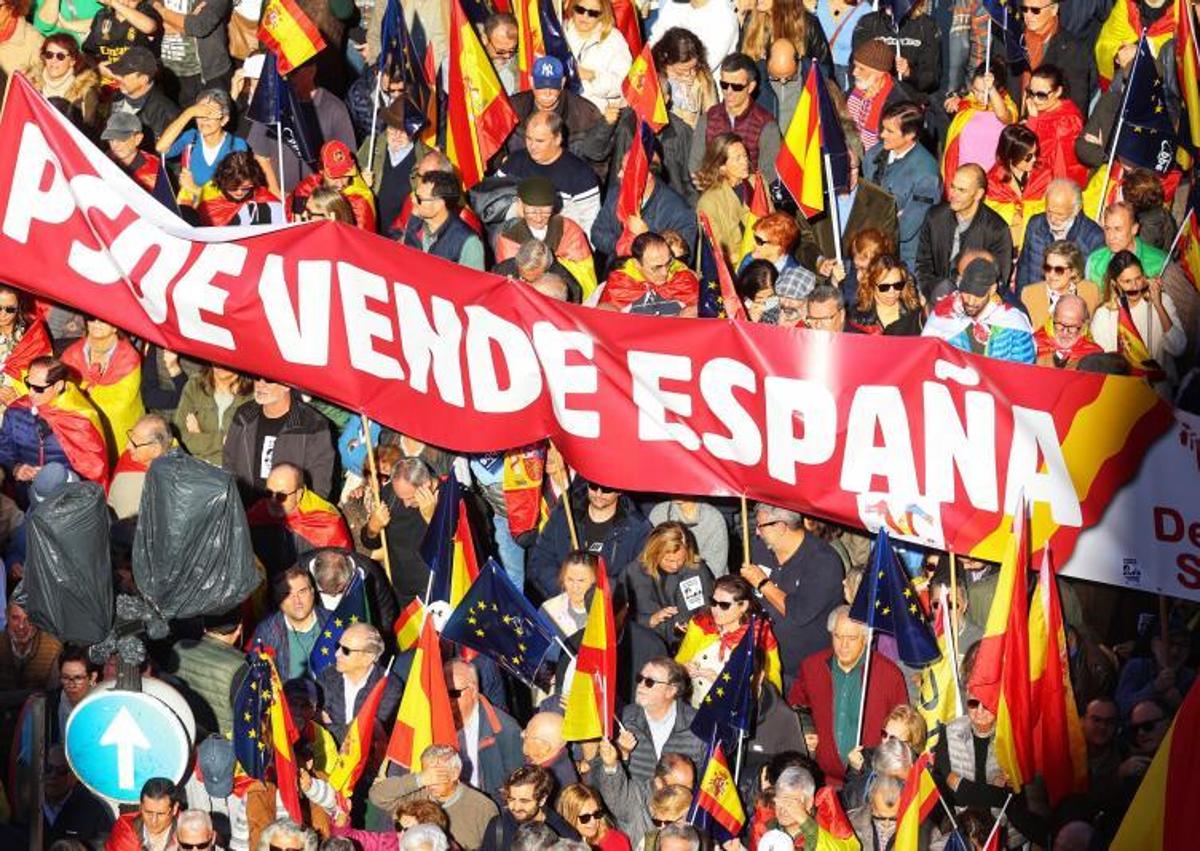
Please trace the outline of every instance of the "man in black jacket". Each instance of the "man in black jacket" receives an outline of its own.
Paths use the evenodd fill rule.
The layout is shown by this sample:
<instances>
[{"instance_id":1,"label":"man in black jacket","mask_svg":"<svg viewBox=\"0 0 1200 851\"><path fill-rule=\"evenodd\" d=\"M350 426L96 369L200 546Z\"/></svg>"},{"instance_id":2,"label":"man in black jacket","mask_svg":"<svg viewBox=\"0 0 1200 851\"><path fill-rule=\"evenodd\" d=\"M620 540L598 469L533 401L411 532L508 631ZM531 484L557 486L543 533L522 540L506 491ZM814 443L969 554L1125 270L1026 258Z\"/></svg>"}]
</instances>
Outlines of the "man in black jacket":
<instances>
[{"instance_id":1,"label":"man in black jacket","mask_svg":"<svg viewBox=\"0 0 1200 851\"><path fill-rule=\"evenodd\" d=\"M128 49L120 58L106 66L108 72L118 83L120 94L112 106L112 112L130 112L137 116L144 128L143 149L152 150L160 135L179 115L180 109L161 89L156 83L158 64L154 55L147 47L135 46Z\"/></svg>"},{"instance_id":2,"label":"man in black jacket","mask_svg":"<svg viewBox=\"0 0 1200 851\"><path fill-rule=\"evenodd\" d=\"M548 773L538 766L527 765L514 770L500 791L506 806L487 824L481 851L507 851L512 847L518 831L523 824L544 823L562 839L577 840L580 836L558 813L553 807L546 807L554 787L553 781Z\"/></svg>"},{"instance_id":3,"label":"man in black jacket","mask_svg":"<svg viewBox=\"0 0 1200 851\"><path fill-rule=\"evenodd\" d=\"M258 377L254 382L254 401L241 406L234 415L223 450L223 468L234 474L244 501L248 505L265 493L266 478L276 464L287 462L305 471L307 487L328 500L332 494L335 457L329 422L316 409L293 397L291 388Z\"/></svg>"},{"instance_id":4,"label":"man in black jacket","mask_svg":"<svg viewBox=\"0 0 1200 851\"><path fill-rule=\"evenodd\" d=\"M1000 269L1000 290L1002 294L1008 291L1012 268L1012 242L1009 227L999 215L983 204L986 188L986 175L982 168L974 163L958 168L947 188L948 201L931 208L920 235L916 265L916 278L921 291L928 299L938 283L952 276L956 259L965 250L975 248L989 252Z\"/></svg>"},{"instance_id":5,"label":"man in black jacket","mask_svg":"<svg viewBox=\"0 0 1200 851\"><path fill-rule=\"evenodd\" d=\"M1026 39L1033 71L1045 65L1053 65L1061 70L1067 95L1079 108L1082 115L1087 116L1089 102L1098 82L1093 51L1090 43L1083 42L1066 30L1059 21L1059 0L1028 0L1022 8ZM1010 90L1020 103L1025 78L1019 69L1010 75Z\"/></svg>"}]
</instances>

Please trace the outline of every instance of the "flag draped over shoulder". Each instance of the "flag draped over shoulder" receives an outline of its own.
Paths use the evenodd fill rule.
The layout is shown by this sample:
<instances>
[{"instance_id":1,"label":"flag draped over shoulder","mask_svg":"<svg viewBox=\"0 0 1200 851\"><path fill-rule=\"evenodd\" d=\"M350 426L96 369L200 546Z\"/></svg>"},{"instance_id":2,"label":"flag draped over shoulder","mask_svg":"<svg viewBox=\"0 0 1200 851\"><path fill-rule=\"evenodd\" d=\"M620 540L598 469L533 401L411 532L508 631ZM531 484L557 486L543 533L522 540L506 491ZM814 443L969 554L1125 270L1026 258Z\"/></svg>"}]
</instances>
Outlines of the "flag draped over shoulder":
<instances>
[{"instance_id":1,"label":"flag draped over shoulder","mask_svg":"<svg viewBox=\"0 0 1200 851\"><path fill-rule=\"evenodd\" d=\"M470 21L464 12L460 0L451 0L446 152L461 174L465 188L470 189L483 179L488 161L497 153L518 121L498 77Z\"/></svg>"},{"instance_id":2,"label":"flag draped over shoulder","mask_svg":"<svg viewBox=\"0 0 1200 851\"><path fill-rule=\"evenodd\" d=\"M1151 355L1133 319L1127 297L1123 292L1118 292L1118 313L1117 336L1118 350L1129 364L1132 374L1144 378L1151 383L1165 379L1165 373L1162 367Z\"/></svg>"},{"instance_id":3,"label":"flag draped over shoulder","mask_svg":"<svg viewBox=\"0 0 1200 851\"><path fill-rule=\"evenodd\" d=\"M348 801L352 797L355 786L365 769L370 756L377 716L390 675L384 675L373 687L349 727L339 751L337 761L329 772L328 780L338 794Z\"/></svg>"},{"instance_id":4,"label":"flag draped over shoulder","mask_svg":"<svg viewBox=\"0 0 1200 851\"><path fill-rule=\"evenodd\" d=\"M746 319L746 312L737 294L730 270L714 236L710 221L704 213L699 213L699 264L700 291L698 305L698 317L703 318L715 318Z\"/></svg>"},{"instance_id":5,"label":"flag draped over shoulder","mask_svg":"<svg viewBox=\"0 0 1200 851\"><path fill-rule=\"evenodd\" d=\"M755 716L754 709L756 702L754 698L753 681L755 670L756 644L761 622L759 618L752 616L743 636L729 656L723 668L702 701L690 725L692 732L702 741L725 743L730 750L735 749L739 738L750 736Z\"/></svg>"},{"instance_id":6,"label":"flag draped over shoulder","mask_svg":"<svg viewBox=\"0 0 1200 851\"><path fill-rule=\"evenodd\" d=\"M1152 170L1161 175L1170 171L1175 159L1176 133L1166 102L1164 85L1151 51L1148 39L1144 36L1139 40L1137 52L1127 81L1121 109L1114 121L1114 128L1109 137L1116 146L1116 155L1127 163Z\"/></svg>"},{"instance_id":7,"label":"flag draped over shoulder","mask_svg":"<svg viewBox=\"0 0 1200 851\"><path fill-rule=\"evenodd\" d=\"M838 116L829 97L824 78L817 63L806 60L808 67L804 86L791 120L786 130L776 163L778 177L806 217L810 218L824 211L826 190L823 155L829 155L835 189L849 186L849 164L848 151Z\"/></svg>"},{"instance_id":8,"label":"flag draped over shoulder","mask_svg":"<svg viewBox=\"0 0 1200 851\"><path fill-rule=\"evenodd\" d=\"M387 751L388 758L415 774L422 770L421 754L428 747L435 744L457 746L457 735L443 669L439 641L431 618L426 618L417 644Z\"/></svg>"},{"instance_id":9,"label":"flag draped over shoulder","mask_svg":"<svg viewBox=\"0 0 1200 851\"><path fill-rule=\"evenodd\" d=\"M1028 608L1029 532L1025 504L1022 497L1013 521L1013 528L1000 569L998 581L983 637L979 644L968 689L978 699L995 715L995 747L998 763L1017 792L1032 779L1034 765L1033 720L1029 664Z\"/></svg>"},{"instance_id":10,"label":"flag draped over shoulder","mask_svg":"<svg viewBox=\"0 0 1200 851\"><path fill-rule=\"evenodd\" d=\"M635 117L637 128L628 150L623 158L616 210L617 218L622 224L622 232L617 249L617 254L628 254L634 237L629 227L629 218L635 216L640 216L648 182L653 149L653 129L639 117Z\"/></svg>"},{"instance_id":11,"label":"flag draped over shoulder","mask_svg":"<svg viewBox=\"0 0 1200 851\"><path fill-rule=\"evenodd\" d=\"M1087 752L1070 678L1065 631L1055 573L1051 565L1050 547L1044 547L1037 587L1030 603L1029 621L1031 700L1037 720L1034 731L1034 743L1037 771L1043 778L1050 804L1054 808L1070 795L1086 791L1088 780Z\"/></svg>"},{"instance_id":12,"label":"flag draped over shoulder","mask_svg":"<svg viewBox=\"0 0 1200 851\"><path fill-rule=\"evenodd\" d=\"M920 833L920 827L929 817L939 801L940 794L929 769L933 757L932 753L927 751L920 756L910 768L901 794L897 817L897 825L893 847L894 851L921 851Z\"/></svg>"},{"instance_id":13,"label":"flag draped over shoulder","mask_svg":"<svg viewBox=\"0 0 1200 851\"><path fill-rule=\"evenodd\" d=\"M462 497L461 486L452 471L440 484L435 509L420 547L420 554L432 572L431 590L426 605L431 606L438 602L445 602L447 612L457 606L479 573L479 568L475 545L465 503Z\"/></svg>"},{"instance_id":14,"label":"flag draped over shoulder","mask_svg":"<svg viewBox=\"0 0 1200 851\"><path fill-rule=\"evenodd\" d=\"M107 483L109 470L108 451L100 416L93 404L76 385L68 381L63 391L52 402L37 409L36 414L42 417L50 427L67 457L72 469L85 479L102 483ZM11 407L31 409L30 397L26 395L14 401Z\"/></svg>"},{"instance_id":15,"label":"flag draped over shoulder","mask_svg":"<svg viewBox=\"0 0 1200 851\"><path fill-rule=\"evenodd\" d=\"M547 685L553 677L553 650L556 646L554 627L540 610L536 609L515 586L495 560L489 558L476 579L444 625L442 632L444 638L470 648L492 659L505 670L528 685Z\"/></svg>"},{"instance_id":16,"label":"flag draped over shoulder","mask_svg":"<svg viewBox=\"0 0 1200 851\"><path fill-rule=\"evenodd\" d=\"M577 657L575 670L570 682L563 722L563 738L567 741L580 741L611 737L615 711L616 691L616 638L609 582L605 565L601 559L597 572L597 584L593 590L588 617Z\"/></svg>"},{"instance_id":17,"label":"flag draped over shoulder","mask_svg":"<svg viewBox=\"0 0 1200 851\"><path fill-rule=\"evenodd\" d=\"M285 74L307 61L325 48L326 44L319 30L295 0L267 0L262 12L257 33L258 39L277 57L279 72Z\"/></svg>"},{"instance_id":18,"label":"flag draped over shoulder","mask_svg":"<svg viewBox=\"0 0 1200 851\"><path fill-rule=\"evenodd\" d=\"M689 822L702 833L709 832L718 843L726 842L740 835L746 819L736 784L729 768L722 744L718 741L710 748L703 774L694 796Z\"/></svg>"},{"instance_id":19,"label":"flag draped over shoulder","mask_svg":"<svg viewBox=\"0 0 1200 851\"><path fill-rule=\"evenodd\" d=\"M633 51L634 58L629 71L621 87L622 94L630 107L638 118L648 124L656 134L669 123L669 117L662 93L659 79L653 60L650 46L648 45L638 51Z\"/></svg>"},{"instance_id":20,"label":"flag draped over shoulder","mask_svg":"<svg viewBox=\"0 0 1200 851\"><path fill-rule=\"evenodd\" d=\"M1114 76L1116 55L1123 45L1137 42L1143 29L1138 0L1116 0L1096 39L1094 52L1101 89L1107 90ZM1145 30L1154 52L1168 40L1173 37L1177 22L1175 16L1169 13L1162 15Z\"/></svg>"},{"instance_id":21,"label":"flag draped over shoulder","mask_svg":"<svg viewBox=\"0 0 1200 851\"><path fill-rule=\"evenodd\" d=\"M0 371L16 385L19 381L18 392L25 390L23 381L30 363L36 358L52 354L52 346L45 322L39 315L28 320L24 333L0 366Z\"/></svg>"},{"instance_id":22,"label":"flag draped over shoulder","mask_svg":"<svg viewBox=\"0 0 1200 851\"><path fill-rule=\"evenodd\" d=\"M314 677L334 662L341 636L348 627L355 623L369 622L364 580L361 572L355 568L351 581L336 608L326 621L310 655L310 669Z\"/></svg>"},{"instance_id":23,"label":"flag draped over shoulder","mask_svg":"<svg viewBox=\"0 0 1200 851\"><path fill-rule=\"evenodd\" d=\"M1185 697L1165 737L1159 747L1110 846L1111 851L1173 851L1177 849L1194 848L1200 832L1200 783L1200 686L1194 683Z\"/></svg>"},{"instance_id":24,"label":"flag draped over shoulder","mask_svg":"<svg viewBox=\"0 0 1200 851\"><path fill-rule=\"evenodd\" d=\"M251 526L282 525L316 547L336 547L353 550L353 542L343 519L337 508L314 492L306 488L297 504L296 511L278 517L271 513L269 497L260 498L247 512L247 520Z\"/></svg>"},{"instance_id":25,"label":"flag draped over shoulder","mask_svg":"<svg viewBox=\"0 0 1200 851\"><path fill-rule=\"evenodd\" d=\"M850 617L872 629L890 634L896 638L900 660L910 667L916 668L928 665L938 659L940 653L935 636L926 621L917 595L908 576L896 558L886 529L881 526L877 534L871 563L863 579L850 611Z\"/></svg>"}]
</instances>

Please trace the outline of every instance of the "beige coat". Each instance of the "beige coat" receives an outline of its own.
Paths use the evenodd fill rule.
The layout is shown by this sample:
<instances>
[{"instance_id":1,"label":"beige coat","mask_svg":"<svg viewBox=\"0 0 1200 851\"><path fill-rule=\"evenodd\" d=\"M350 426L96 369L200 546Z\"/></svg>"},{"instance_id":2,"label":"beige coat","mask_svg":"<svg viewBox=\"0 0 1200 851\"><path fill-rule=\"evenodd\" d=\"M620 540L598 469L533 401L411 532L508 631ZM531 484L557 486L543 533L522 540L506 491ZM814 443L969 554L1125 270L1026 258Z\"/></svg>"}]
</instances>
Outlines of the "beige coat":
<instances>
[{"instance_id":1,"label":"beige coat","mask_svg":"<svg viewBox=\"0 0 1200 851\"><path fill-rule=\"evenodd\" d=\"M18 71L30 76L31 71L40 64L40 51L44 38L33 26L23 19L19 19L13 34L8 40L0 43L0 69L10 78Z\"/></svg>"},{"instance_id":2,"label":"beige coat","mask_svg":"<svg viewBox=\"0 0 1200 851\"><path fill-rule=\"evenodd\" d=\"M1047 283L1043 282L1028 285L1021 290L1021 300L1029 314L1032 327L1035 331L1046 324L1050 316L1048 289ZM1084 301L1088 309L1089 317L1095 315L1096 310L1100 303L1100 294L1098 286L1090 281L1083 280L1076 283L1076 292Z\"/></svg>"}]
</instances>

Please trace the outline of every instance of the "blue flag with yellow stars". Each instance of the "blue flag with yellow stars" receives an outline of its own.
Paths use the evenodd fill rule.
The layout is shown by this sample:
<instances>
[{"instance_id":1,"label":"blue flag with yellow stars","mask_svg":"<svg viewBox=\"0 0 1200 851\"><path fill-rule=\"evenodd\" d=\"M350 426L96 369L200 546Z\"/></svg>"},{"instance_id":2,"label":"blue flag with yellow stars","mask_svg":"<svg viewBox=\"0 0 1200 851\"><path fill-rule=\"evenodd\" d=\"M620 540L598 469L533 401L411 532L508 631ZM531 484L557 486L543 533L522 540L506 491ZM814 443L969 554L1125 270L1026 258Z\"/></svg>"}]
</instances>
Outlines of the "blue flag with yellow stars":
<instances>
[{"instance_id":1,"label":"blue flag with yellow stars","mask_svg":"<svg viewBox=\"0 0 1200 851\"><path fill-rule=\"evenodd\" d=\"M1116 137L1117 156L1126 163L1149 169L1161 174L1169 172L1174 161L1177 144L1176 132L1166 105L1163 80L1155 63L1147 38L1143 32L1134 61L1131 66L1124 96L1122 109L1117 119L1120 125L1109 138Z\"/></svg>"},{"instance_id":2,"label":"blue flag with yellow stars","mask_svg":"<svg viewBox=\"0 0 1200 851\"><path fill-rule=\"evenodd\" d=\"M490 558L442 628L442 637L471 648L492 659L502 668L528 685L546 686L553 677L556 645L554 626L515 587L494 559Z\"/></svg>"},{"instance_id":3,"label":"blue flag with yellow stars","mask_svg":"<svg viewBox=\"0 0 1200 851\"><path fill-rule=\"evenodd\" d=\"M702 741L723 742L727 750L736 750L738 737L750 736L754 719L753 709L755 705L753 684L758 626L758 618L753 616L744 635L731 653L722 670L702 701L691 723L691 731Z\"/></svg>"},{"instance_id":4,"label":"blue flag with yellow stars","mask_svg":"<svg viewBox=\"0 0 1200 851\"><path fill-rule=\"evenodd\" d=\"M1029 67L1029 59L1025 44L1024 21L1022 14L1022 7L1012 0L982 0L982 4L991 19L991 28L992 40L1003 43L1005 56L1010 71Z\"/></svg>"},{"instance_id":5,"label":"blue flag with yellow stars","mask_svg":"<svg viewBox=\"0 0 1200 851\"><path fill-rule=\"evenodd\" d=\"M869 628L893 635L897 641L899 658L909 667L922 667L940 658L941 654L934 635L925 617L910 579L896 558L887 531L881 527L877 535L871 563L864 577L851 608L850 617L854 620L866 624Z\"/></svg>"},{"instance_id":6,"label":"blue flag with yellow stars","mask_svg":"<svg viewBox=\"0 0 1200 851\"><path fill-rule=\"evenodd\" d=\"M317 677L323 669L334 662L341 636L347 627L355 623L368 622L367 605L364 580L361 572L356 569L350 584L335 610L326 621L310 655L310 670L313 677Z\"/></svg>"},{"instance_id":7,"label":"blue flag with yellow stars","mask_svg":"<svg viewBox=\"0 0 1200 851\"><path fill-rule=\"evenodd\" d=\"M708 237L703 226L699 230L699 262L698 266L700 285L697 312L698 318L727 318L728 314L725 306L720 284L721 269L719 265L726 263L719 250ZM723 273L729 275L727 267Z\"/></svg>"},{"instance_id":8,"label":"blue flag with yellow stars","mask_svg":"<svg viewBox=\"0 0 1200 851\"><path fill-rule=\"evenodd\" d=\"M233 698L233 743L236 759L248 776L262 780L272 753L268 729L268 713L273 697L271 690L271 666L266 656L256 649L246 655L248 671Z\"/></svg>"}]
</instances>

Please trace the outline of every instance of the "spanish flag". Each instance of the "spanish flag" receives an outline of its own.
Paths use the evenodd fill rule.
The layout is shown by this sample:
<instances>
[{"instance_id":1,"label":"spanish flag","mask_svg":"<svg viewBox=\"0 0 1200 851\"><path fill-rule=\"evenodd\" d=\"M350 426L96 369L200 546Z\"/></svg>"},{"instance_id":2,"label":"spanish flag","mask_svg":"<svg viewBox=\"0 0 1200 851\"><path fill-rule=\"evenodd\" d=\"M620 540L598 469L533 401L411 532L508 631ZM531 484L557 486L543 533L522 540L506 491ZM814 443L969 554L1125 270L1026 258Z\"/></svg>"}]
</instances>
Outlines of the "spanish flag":
<instances>
[{"instance_id":1,"label":"spanish flag","mask_svg":"<svg viewBox=\"0 0 1200 851\"><path fill-rule=\"evenodd\" d=\"M542 28L540 8L541 0L514 0L513 14L517 21L518 44L517 49L517 60L519 76L518 88L522 91L532 89L532 75L535 61L537 57L546 55L546 46Z\"/></svg>"},{"instance_id":2,"label":"spanish flag","mask_svg":"<svg viewBox=\"0 0 1200 851\"><path fill-rule=\"evenodd\" d=\"M255 502L247 512L247 520L251 526L283 525L289 530L310 543L314 548L335 547L352 550L354 545L344 521L337 508L314 492L305 488L294 512L280 516L272 514L270 498L264 497Z\"/></svg>"},{"instance_id":3,"label":"spanish flag","mask_svg":"<svg viewBox=\"0 0 1200 851\"><path fill-rule=\"evenodd\" d=\"M424 604L431 605L436 601L445 601L451 610L457 606L479 573L479 564L466 506L461 496L461 487L453 472L440 483L435 510L420 547L420 554L433 574L429 597Z\"/></svg>"},{"instance_id":4,"label":"spanish flag","mask_svg":"<svg viewBox=\"0 0 1200 851\"><path fill-rule=\"evenodd\" d=\"M669 123L669 116L662 93L659 78L654 63L650 46L646 46L636 53L631 66L621 88L622 94L631 108L640 120L649 125L656 134Z\"/></svg>"},{"instance_id":5,"label":"spanish flag","mask_svg":"<svg viewBox=\"0 0 1200 851\"><path fill-rule=\"evenodd\" d=\"M1133 320L1127 298L1122 293L1118 293L1118 317L1117 336L1118 350L1130 365L1132 374L1144 378L1151 383L1163 380L1165 374L1160 364L1153 358Z\"/></svg>"},{"instance_id":6,"label":"spanish flag","mask_svg":"<svg viewBox=\"0 0 1200 851\"><path fill-rule=\"evenodd\" d=\"M1097 36L1094 52L1102 90L1107 90L1115 73L1115 59L1120 48L1125 44L1134 44L1138 42L1143 29L1137 0L1117 0ZM1164 43L1173 37L1177 22L1175 13L1167 12L1146 29L1146 36L1150 44L1152 53L1156 56ZM1171 0L1178 6L1184 0Z\"/></svg>"},{"instance_id":7,"label":"spanish flag","mask_svg":"<svg viewBox=\"0 0 1200 851\"><path fill-rule=\"evenodd\" d=\"M726 842L738 836L746 822L745 813L721 743L717 740L710 751L702 779L696 792L689 821L702 831L710 832L718 843Z\"/></svg>"},{"instance_id":8,"label":"spanish flag","mask_svg":"<svg viewBox=\"0 0 1200 851\"><path fill-rule=\"evenodd\" d=\"M385 674L373 687L348 729L335 763L329 773L328 780L336 793L348 801L353 796L354 788L364 771L371 754L371 747L374 736L377 715L390 674Z\"/></svg>"},{"instance_id":9,"label":"spanish flag","mask_svg":"<svg viewBox=\"0 0 1200 851\"><path fill-rule=\"evenodd\" d=\"M616 637L607 569L601 559L589 612L568 694L564 715L563 738L567 741L582 741L611 737L615 712L616 690Z\"/></svg>"},{"instance_id":10,"label":"spanish flag","mask_svg":"<svg viewBox=\"0 0 1200 851\"><path fill-rule=\"evenodd\" d=\"M65 454L72 469L83 478L103 484L108 482L109 465L103 425L99 414L93 405L77 386L68 381L64 390L49 405L38 408L37 412L49 425ZM29 395L25 395L12 403L11 407L28 409L32 408Z\"/></svg>"},{"instance_id":11,"label":"spanish flag","mask_svg":"<svg viewBox=\"0 0 1200 851\"><path fill-rule=\"evenodd\" d=\"M641 26L636 8L632 0L613 0L612 4L615 28L623 35L632 56L636 56L640 54L643 48L641 33Z\"/></svg>"},{"instance_id":12,"label":"spanish flag","mask_svg":"<svg viewBox=\"0 0 1200 851\"><path fill-rule=\"evenodd\" d=\"M320 52L326 45L320 31L295 0L267 0L262 12L257 33L258 39L276 55L278 72L285 75Z\"/></svg>"},{"instance_id":13,"label":"spanish flag","mask_svg":"<svg viewBox=\"0 0 1200 851\"><path fill-rule=\"evenodd\" d=\"M26 329L4 361L0 372L10 380L11 384L18 393L28 392L23 380L33 359L52 354L52 345L43 319L39 316L26 317Z\"/></svg>"},{"instance_id":14,"label":"spanish flag","mask_svg":"<svg viewBox=\"0 0 1200 851\"><path fill-rule=\"evenodd\" d=\"M753 252L755 246L754 235L754 229L758 221L769 215L773 212L773 205L763 177L760 171L755 171L750 179L751 192L747 204L748 212L743 216L742 225L742 241L739 262Z\"/></svg>"},{"instance_id":15,"label":"spanish flag","mask_svg":"<svg viewBox=\"0 0 1200 851\"><path fill-rule=\"evenodd\" d=\"M291 818L299 823L303 823L299 789L299 777L293 747L298 735L285 696L281 678L274 663L273 654L266 652L266 657L270 666L270 707L268 711L268 722L275 772L275 780L280 799Z\"/></svg>"},{"instance_id":16,"label":"spanish flag","mask_svg":"<svg viewBox=\"0 0 1200 851\"><path fill-rule=\"evenodd\" d=\"M1194 848L1200 831L1200 746L1200 685L1193 684L1183 702L1166 736L1160 745L1110 846L1111 851L1171 851Z\"/></svg>"},{"instance_id":17,"label":"spanish flag","mask_svg":"<svg viewBox=\"0 0 1200 851\"><path fill-rule=\"evenodd\" d=\"M932 753L928 751L920 756L910 768L901 794L897 817L897 825L893 848L897 851L918 851L923 847L920 838L920 827L929 817L941 796L929 770L929 766L932 761Z\"/></svg>"},{"instance_id":18,"label":"spanish flag","mask_svg":"<svg viewBox=\"0 0 1200 851\"><path fill-rule=\"evenodd\" d=\"M100 415L110 463L114 463L124 448L128 432L145 412L140 394L141 358L136 349L121 336L105 365L93 364L85 350L86 339L81 339L63 351L62 361L78 378L80 387L95 406Z\"/></svg>"},{"instance_id":19,"label":"spanish flag","mask_svg":"<svg viewBox=\"0 0 1200 851\"><path fill-rule=\"evenodd\" d=\"M1200 183L1196 183L1190 192L1189 205L1176 239L1175 256L1181 269L1195 288L1200 292Z\"/></svg>"},{"instance_id":20,"label":"spanish flag","mask_svg":"<svg viewBox=\"0 0 1200 851\"><path fill-rule=\"evenodd\" d=\"M404 652L413 648L420 636L423 622L426 615L426 610L420 598L414 598L399 614L393 626L393 630L399 651Z\"/></svg>"},{"instance_id":21,"label":"spanish flag","mask_svg":"<svg viewBox=\"0 0 1200 851\"><path fill-rule=\"evenodd\" d=\"M861 845L838 799L836 792L830 786L823 786L816 791L814 798L814 815L818 828L818 839L816 851L860 851Z\"/></svg>"},{"instance_id":22,"label":"spanish flag","mask_svg":"<svg viewBox=\"0 0 1200 851\"><path fill-rule=\"evenodd\" d=\"M494 69L459 1L452 0L450 16L449 92L446 137L446 154L461 174L465 189L470 189L482 180L489 160L500 149L518 121Z\"/></svg>"},{"instance_id":23,"label":"spanish flag","mask_svg":"<svg viewBox=\"0 0 1200 851\"><path fill-rule=\"evenodd\" d=\"M1019 503L1000 570L998 581L983 637L980 641L968 691L996 715L995 730L995 746L998 763L1017 792L1032 779L1034 764L1033 726L1029 658L1027 573L1029 569L1029 526L1023 497Z\"/></svg>"},{"instance_id":24,"label":"spanish flag","mask_svg":"<svg viewBox=\"0 0 1200 851\"><path fill-rule=\"evenodd\" d=\"M778 177L806 217L810 218L824 211L826 202L823 169L823 135L821 102L823 81L817 63L811 63L800 97L783 139L776 163Z\"/></svg>"},{"instance_id":25,"label":"spanish flag","mask_svg":"<svg viewBox=\"0 0 1200 851\"><path fill-rule=\"evenodd\" d=\"M1176 2L1178 20L1174 37L1176 56L1176 69L1187 122L1180 127L1180 135L1189 143L1193 152L1200 151L1200 40L1197 36L1196 21L1190 2Z\"/></svg>"},{"instance_id":26,"label":"spanish flag","mask_svg":"<svg viewBox=\"0 0 1200 851\"><path fill-rule=\"evenodd\" d=\"M454 724L449 696L444 676L438 636L434 630L432 618L426 618L422 627L387 750L387 757L416 775L421 771L421 754L428 747L435 744L457 746L457 732Z\"/></svg>"},{"instance_id":27,"label":"spanish flag","mask_svg":"<svg viewBox=\"0 0 1200 851\"><path fill-rule=\"evenodd\" d=\"M1044 547L1037 588L1030 602L1029 620L1030 664L1032 703L1037 721L1034 730L1035 762L1044 782L1051 807L1056 807L1071 794L1086 792L1088 781L1087 752L1070 678L1066 639L1058 590L1051 562L1050 546Z\"/></svg>"},{"instance_id":28,"label":"spanish flag","mask_svg":"<svg viewBox=\"0 0 1200 851\"><path fill-rule=\"evenodd\" d=\"M941 656L938 660L921 669L916 705L931 732L929 746L935 744L939 728L963 714L959 684L958 663L955 642L951 641L953 626L948 603L948 593L944 585L940 590L939 614L934 624L934 631Z\"/></svg>"}]
</instances>

